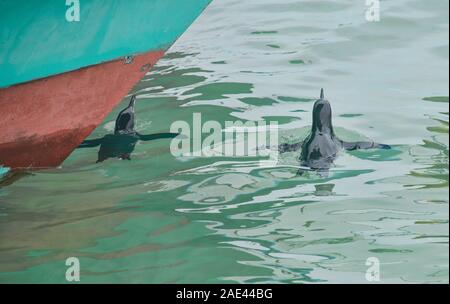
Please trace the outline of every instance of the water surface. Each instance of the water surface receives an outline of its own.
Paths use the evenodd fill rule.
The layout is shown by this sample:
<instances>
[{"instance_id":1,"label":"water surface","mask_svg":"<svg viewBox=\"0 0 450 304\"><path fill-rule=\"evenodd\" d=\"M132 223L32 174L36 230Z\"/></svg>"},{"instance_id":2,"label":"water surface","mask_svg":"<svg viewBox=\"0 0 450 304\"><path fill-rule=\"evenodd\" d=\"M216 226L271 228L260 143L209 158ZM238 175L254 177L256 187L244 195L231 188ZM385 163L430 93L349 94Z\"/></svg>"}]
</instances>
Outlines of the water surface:
<instances>
[{"instance_id":1,"label":"water surface","mask_svg":"<svg viewBox=\"0 0 450 304\"><path fill-rule=\"evenodd\" d=\"M144 134L166 133L175 120L192 121L193 112L201 113L204 120L279 121L282 141L291 141L304 135L311 122L312 105L322 86L331 103L338 135L348 139L370 138L393 146L392 150L376 150L342 153L329 175L325 177L313 173L300 176L296 174L298 153L285 154L277 167L261 168L258 158L185 158L172 156L169 150L170 138L138 142L129 162L111 159L96 165L98 147L78 149L58 169L24 174L2 181L0 188L0 282L65 282L66 258L73 256L81 260L81 282L210 283L233 282L249 283L366 282L366 258L375 257L381 261L381 283L448 283L448 7L448 1L401 0L381 2L381 23L368 23L364 17L364 1L216 0L133 91L138 94L137 111L137 130ZM100 138L112 132L116 115L128 103L126 98L91 135L90 139Z\"/></svg>"}]
</instances>

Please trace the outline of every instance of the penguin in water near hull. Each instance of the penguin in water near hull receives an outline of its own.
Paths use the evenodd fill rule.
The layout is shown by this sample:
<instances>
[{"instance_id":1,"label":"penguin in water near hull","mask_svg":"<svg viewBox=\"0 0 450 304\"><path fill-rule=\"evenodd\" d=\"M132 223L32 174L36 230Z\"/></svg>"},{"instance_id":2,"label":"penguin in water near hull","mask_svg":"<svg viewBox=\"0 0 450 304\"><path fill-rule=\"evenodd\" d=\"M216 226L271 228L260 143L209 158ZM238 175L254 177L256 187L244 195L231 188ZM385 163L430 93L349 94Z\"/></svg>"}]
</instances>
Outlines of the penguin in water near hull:
<instances>
[{"instance_id":1,"label":"penguin in water near hull","mask_svg":"<svg viewBox=\"0 0 450 304\"><path fill-rule=\"evenodd\" d=\"M335 135L332 123L332 112L330 102L324 98L324 90L321 88L320 98L314 103L313 110L313 119L311 131L307 137L303 142L292 144L283 144L279 146L279 152L282 153L295 151L301 148L301 154L300 158L301 166L308 167L313 170L320 171L326 171L332 167L336 158L340 150L344 149L348 151L362 149L390 149L390 145L381 144L373 142L346 142L340 139Z\"/></svg>"},{"instance_id":2,"label":"penguin in water near hull","mask_svg":"<svg viewBox=\"0 0 450 304\"><path fill-rule=\"evenodd\" d=\"M134 129L135 123L135 107L136 95L132 95L129 105L119 113L116 119L115 126L114 134L117 135L122 135L120 134L129 135L133 135L137 133Z\"/></svg>"},{"instance_id":3,"label":"penguin in water near hull","mask_svg":"<svg viewBox=\"0 0 450 304\"><path fill-rule=\"evenodd\" d=\"M115 124L114 134L107 134L102 138L90 140L85 140L78 148L87 148L99 146L99 147L97 164L109 158L118 158L124 160L131 160L131 155L135 148L137 141L149 141L159 139L168 139L173 138L179 135L174 133L162 133L146 135L139 134L135 129L135 111L136 95L133 95L128 106L119 113L116 119Z\"/></svg>"}]
</instances>

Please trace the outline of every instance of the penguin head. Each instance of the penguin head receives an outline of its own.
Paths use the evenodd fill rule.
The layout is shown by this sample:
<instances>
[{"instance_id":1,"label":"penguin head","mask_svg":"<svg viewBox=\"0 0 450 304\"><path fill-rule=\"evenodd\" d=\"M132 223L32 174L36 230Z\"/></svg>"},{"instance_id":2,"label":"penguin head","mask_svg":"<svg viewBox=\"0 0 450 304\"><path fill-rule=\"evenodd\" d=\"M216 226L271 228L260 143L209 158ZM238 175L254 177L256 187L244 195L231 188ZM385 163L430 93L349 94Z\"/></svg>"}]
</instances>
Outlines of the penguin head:
<instances>
[{"instance_id":1,"label":"penguin head","mask_svg":"<svg viewBox=\"0 0 450 304\"><path fill-rule=\"evenodd\" d=\"M313 112L313 122L312 131L322 133L329 133L330 135L334 135L333 131L332 122L332 113L331 106L328 100L325 99L324 95L324 91L322 88L321 91L320 98L314 103Z\"/></svg>"}]
</instances>

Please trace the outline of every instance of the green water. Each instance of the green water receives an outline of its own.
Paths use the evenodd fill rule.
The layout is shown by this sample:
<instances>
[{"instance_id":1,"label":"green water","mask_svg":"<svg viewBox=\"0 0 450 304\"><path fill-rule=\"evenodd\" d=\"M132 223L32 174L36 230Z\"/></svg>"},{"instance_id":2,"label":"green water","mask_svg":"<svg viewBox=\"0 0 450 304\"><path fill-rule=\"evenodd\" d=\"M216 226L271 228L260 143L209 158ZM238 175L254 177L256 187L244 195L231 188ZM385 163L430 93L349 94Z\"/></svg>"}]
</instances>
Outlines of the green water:
<instances>
[{"instance_id":1,"label":"green water","mask_svg":"<svg viewBox=\"0 0 450 304\"><path fill-rule=\"evenodd\" d=\"M448 282L448 219L448 2L443 0L423 1L381 1L381 22L369 23L364 19L365 1L336 1L216 0L134 90L139 96L137 104L137 130L144 134L167 133L173 121L180 120L191 122L193 113L200 112L204 120L279 120L281 139L288 141L303 136L311 122L312 101L323 87L332 104L337 135L348 139L369 138L394 146L392 150L373 150L342 153L328 176L314 174L296 175L297 153L283 155L277 167L260 167L258 158L193 158L173 157L169 150L170 138L137 143L131 162L112 159L96 165L98 147L78 149L57 169L27 174L2 182L0 190L0 282L65 282L67 257L79 257L81 264L81 282L210 283L237 282L247 283L366 282L366 260L373 256L380 260L381 282ZM124 100L91 135L91 140L112 132L116 115L129 101Z\"/></svg>"}]
</instances>

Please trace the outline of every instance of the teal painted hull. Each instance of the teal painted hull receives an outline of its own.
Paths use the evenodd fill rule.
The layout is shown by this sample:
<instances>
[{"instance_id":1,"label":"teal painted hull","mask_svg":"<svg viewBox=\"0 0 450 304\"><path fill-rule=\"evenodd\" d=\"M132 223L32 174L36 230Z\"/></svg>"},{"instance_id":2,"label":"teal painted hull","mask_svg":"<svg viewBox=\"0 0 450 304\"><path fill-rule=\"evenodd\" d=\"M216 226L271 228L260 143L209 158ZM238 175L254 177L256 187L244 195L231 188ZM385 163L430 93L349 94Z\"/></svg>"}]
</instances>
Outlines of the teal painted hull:
<instances>
[{"instance_id":1,"label":"teal painted hull","mask_svg":"<svg viewBox=\"0 0 450 304\"><path fill-rule=\"evenodd\" d=\"M38 1L2 0L0 4L0 88L50 76L109 61L125 56L138 54L149 51L167 49L189 26L208 4L212 0L80 0L80 20L73 22L66 21L66 11L72 7L67 5L65 0L42 0Z\"/></svg>"}]
</instances>

